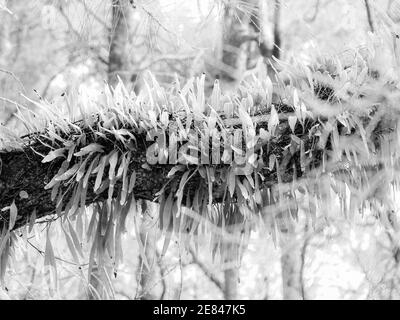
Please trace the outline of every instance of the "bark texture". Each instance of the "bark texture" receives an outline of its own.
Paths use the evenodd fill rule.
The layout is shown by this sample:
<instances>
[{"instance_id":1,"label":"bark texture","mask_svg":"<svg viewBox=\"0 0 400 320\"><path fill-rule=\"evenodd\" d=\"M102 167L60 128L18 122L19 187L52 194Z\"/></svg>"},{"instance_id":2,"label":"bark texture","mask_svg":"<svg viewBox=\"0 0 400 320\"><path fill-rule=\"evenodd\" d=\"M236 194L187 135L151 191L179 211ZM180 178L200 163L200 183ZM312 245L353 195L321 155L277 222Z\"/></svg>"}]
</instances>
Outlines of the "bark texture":
<instances>
[{"instance_id":1,"label":"bark texture","mask_svg":"<svg viewBox=\"0 0 400 320\"><path fill-rule=\"evenodd\" d=\"M48 154L51 148L32 138L22 150L0 151L1 170L0 175L0 208L8 208L14 201L18 210L14 229L27 224L31 218L36 219L55 214L55 202L51 201L51 190L44 188L57 173L63 160L59 158L47 163L42 163L43 155ZM167 175L173 165L165 164L148 165L146 157L146 150L155 142L146 140L146 133L136 133L132 131L136 141L136 146L130 151L132 155L129 167L131 172L136 171L136 182L133 191L136 199L153 201L157 193L170 180ZM260 188L273 185L277 182L277 171L268 169L269 155L274 153L279 161L284 161L280 170L282 182L292 181L293 175L293 165L298 167L297 174L301 176L299 156L298 152L291 154L284 150L290 130L288 123L284 119L275 131L279 138L266 145L259 145L264 151L262 157L266 166L259 172L266 177ZM90 177L86 198L86 205L106 200L108 196L108 189L96 194L93 190L95 177ZM197 172L185 186L186 194L192 197L201 184L202 178ZM213 181L213 199L216 203L221 202L225 192L225 186L218 181ZM111 136L96 142L102 144L106 153L115 148L116 139ZM253 118L258 122L257 131L263 128L267 130L269 117L261 115ZM305 132L302 136L306 150L315 144L316 137L311 137ZM0 211L0 228L9 223L9 210ZM322 150L314 150L315 156L312 161L314 167L321 159ZM236 127L241 127L241 120L225 122ZM87 134L86 144L94 143L94 137ZM114 191L114 195L119 194L121 186L117 181ZM63 203L68 203L71 192L67 192L63 199ZM231 164L222 164L218 166L222 170ZM65 191L69 190L67 185L61 185L61 190ZM177 180L183 174L179 172L175 175ZM72 131L70 140L74 138ZM187 167L195 168L194 164ZM288 170L284 169L288 166Z\"/></svg>"}]
</instances>

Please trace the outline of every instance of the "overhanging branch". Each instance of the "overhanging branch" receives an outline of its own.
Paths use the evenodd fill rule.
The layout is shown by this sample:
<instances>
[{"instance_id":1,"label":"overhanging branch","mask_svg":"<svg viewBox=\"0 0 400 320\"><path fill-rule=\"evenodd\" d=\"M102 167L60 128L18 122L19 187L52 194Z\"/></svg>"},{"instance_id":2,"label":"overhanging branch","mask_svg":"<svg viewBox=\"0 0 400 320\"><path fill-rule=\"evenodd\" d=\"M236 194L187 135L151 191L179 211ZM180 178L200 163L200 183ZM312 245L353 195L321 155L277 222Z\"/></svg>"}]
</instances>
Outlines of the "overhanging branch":
<instances>
[{"instance_id":1,"label":"overhanging branch","mask_svg":"<svg viewBox=\"0 0 400 320\"><path fill-rule=\"evenodd\" d=\"M57 173L64 159L59 158L47 163L42 163L43 156L49 153L52 149L37 140L32 140L23 149L5 152L0 152L0 157L2 165L0 175L0 226L9 223L9 207L14 201L19 212L16 220L15 227L19 227L28 223L33 214L38 218L57 213L55 201L51 201L51 189L45 190L45 187ZM136 144L135 148L131 150L131 158L129 166L129 172L136 171L136 181L133 193L137 199L154 200L161 189L172 180L167 176L174 164L164 164L148 165L146 158L146 149L155 142L146 140L146 135L142 133L138 134L132 131L135 136ZM297 175L301 175L300 164L300 158L297 151L291 155L284 153L283 146L290 142L290 130L287 120L289 113L280 113L281 123L277 129L277 135L281 137L269 143L258 144L259 150L263 149L263 159L266 164L262 171L266 178L263 182L263 186L270 186L277 182L277 175L276 170L268 170L269 155L275 154L277 159L282 163L282 181L291 181L294 171L285 169L295 166L299 167ZM107 188L98 194L93 191L95 177L91 177L88 184L86 199L86 205L106 200L108 196ZM219 181L213 181L213 202L221 202L227 187ZM202 179L199 174L195 174L186 185L187 194L193 196L196 189L198 189ZM270 117L267 113L252 117L257 124L257 131L263 128L267 130ZM101 142L105 150L111 150L116 146L115 137L109 137ZM70 199L72 192L71 184L65 183L61 188L66 194L62 201L66 204ZM241 128L241 120L232 118L224 121L227 126ZM304 133L303 138L306 148L310 147L314 138L310 138ZM215 167L217 171L231 166L223 163L219 165L209 165ZM114 195L118 195L121 190L121 183L117 182L114 191ZM93 136L87 133L86 145L93 143ZM196 165L187 164L188 170L195 170ZM175 179L183 175L177 171ZM70 140L74 139L71 132Z\"/></svg>"}]
</instances>

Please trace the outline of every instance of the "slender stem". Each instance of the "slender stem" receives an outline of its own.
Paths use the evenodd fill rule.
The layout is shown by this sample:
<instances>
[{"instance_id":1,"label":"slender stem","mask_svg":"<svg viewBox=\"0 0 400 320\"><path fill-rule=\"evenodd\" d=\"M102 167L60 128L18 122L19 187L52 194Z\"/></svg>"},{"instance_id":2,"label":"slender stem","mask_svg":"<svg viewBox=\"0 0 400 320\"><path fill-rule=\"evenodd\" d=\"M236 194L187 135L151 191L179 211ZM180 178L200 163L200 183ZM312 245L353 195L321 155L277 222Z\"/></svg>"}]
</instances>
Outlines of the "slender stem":
<instances>
[{"instance_id":1,"label":"slender stem","mask_svg":"<svg viewBox=\"0 0 400 320\"><path fill-rule=\"evenodd\" d=\"M371 10L369 3L369 0L364 0L367 14L368 21L371 32L374 32L374 26Z\"/></svg>"}]
</instances>

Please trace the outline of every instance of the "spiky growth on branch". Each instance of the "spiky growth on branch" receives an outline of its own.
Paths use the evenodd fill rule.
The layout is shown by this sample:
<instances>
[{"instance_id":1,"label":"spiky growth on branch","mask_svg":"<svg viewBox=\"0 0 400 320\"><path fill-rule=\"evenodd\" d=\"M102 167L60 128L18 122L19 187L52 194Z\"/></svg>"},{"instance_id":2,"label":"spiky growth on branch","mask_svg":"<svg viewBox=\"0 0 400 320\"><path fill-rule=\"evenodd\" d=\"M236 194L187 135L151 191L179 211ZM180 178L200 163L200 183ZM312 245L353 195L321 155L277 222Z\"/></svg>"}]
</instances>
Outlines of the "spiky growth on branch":
<instances>
[{"instance_id":1,"label":"spiky growth on branch","mask_svg":"<svg viewBox=\"0 0 400 320\"><path fill-rule=\"evenodd\" d=\"M249 224L259 220L273 233L276 229L277 218L296 219L296 205L307 203L309 217L315 220L317 210L324 213L338 196L344 215L363 209L367 204L382 208L380 216L385 218L390 204L386 188L397 181L399 132L397 123L399 119L397 78L376 77L376 49L363 56L355 53L353 65L343 66L339 59L329 59L311 66L293 62L289 65L281 64L282 72L275 89L268 77L260 72L252 81L243 83L236 93L222 94L217 81L210 97L204 97L204 76L190 81L183 86L177 81L169 89L161 88L151 74L144 90L137 95L127 92L121 82L112 91L108 86L96 101L79 98L74 109L80 109L79 122L64 116L52 105L36 104L41 114L35 115L30 111L21 111L19 116L29 132L19 139L3 128L0 181L0 236L1 266L3 272L13 230L35 223L36 219L46 217L73 220L86 213L85 208L91 206L94 211L88 232L94 239L90 257L89 275L94 261L101 266L106 256L116 266L121 258L120 240L126 215L135 208L137 199L157 201L159 205L159 225L166 235L165 251L173 233L185 238L205 231L204 224L224 228L239 224L241 237L249 236ZM69 246L73 255L76 244L70 239ZM217 251L221 238L219 234L215 240Z\"/></svg>"}]
</instances>

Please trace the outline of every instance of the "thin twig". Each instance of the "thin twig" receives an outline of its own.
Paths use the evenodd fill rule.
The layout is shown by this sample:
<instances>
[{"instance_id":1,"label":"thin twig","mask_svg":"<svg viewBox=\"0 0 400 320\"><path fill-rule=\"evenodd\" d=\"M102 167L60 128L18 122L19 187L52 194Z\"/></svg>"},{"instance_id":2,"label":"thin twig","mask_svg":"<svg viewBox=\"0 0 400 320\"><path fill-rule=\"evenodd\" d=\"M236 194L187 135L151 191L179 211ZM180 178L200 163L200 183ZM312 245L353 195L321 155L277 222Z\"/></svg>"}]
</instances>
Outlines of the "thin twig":
<instances>
[{"instance_id":1,"label":"thin twig","mask_svg":"<svg viewBox=\"0 0 400 320\"><path fill-rule=\"evenodd\" d=\"M18 83L21 87L23 90L25 94L26 92L26 90L23 84L19 78L12 72L11 71L0 68L0 72L1 72L11 75Z\"/></svg>"},{"instance_id":2,"label":"thin twig","mask_svg":"<svg viewBox=\"0 0 400 320\"><path fill-rule=\"evenodd\" d=\"M224 290L224 285L214 274L202 261L198 259L197 255L194 251L193 248L189 248L189 251L192 256L193 260L193 263L200 267L200 268L207 277L222 291Z\"/></svg>"},{"instance_id":3,"label":"thin twig","mask_svg":"<svg viewBox=\"0 0 400 320\"><path fill-rule=\"evenodd\" d=\"M111 27L107 25L107 23L94 13L93 10L90 9L86 3L86 1L84 0L80 0L80 1L84 7L87 12L98 22L106 28L106 30L110 31Z\"/></svg>"},{"instance_id":4,"label":"thin twig","mask_svg":"<svg viewBox=\"0 0 400 320\"><path fill-rule=\"evenodd\" d=\"M142 5L141 4L141 9L148 15L151 20L155 21L157 25L159 25L162 29L168 33L172 34L173 35L177 38L179 37L172 31L167 28L161 23L157 17L156 17L148 10Z\"/></svg>"},{"instance_id":5,"label":"thin twig","mask_svg":"<svg viewBox=\"0 0 400 320\"><path fill-rule=\"evenodd\" d=\"M83 265L78 265L77 263L73 262L60 258L56 256L55 255L55 259L68 264L76 266L80 266L80 267ZM28 240L27 239L27 243L36 250L37 250L38 253L43 256L45 253L45 252L37 247Z\"/></svg>"}]
</instances>

